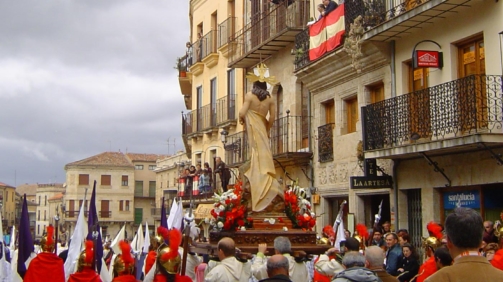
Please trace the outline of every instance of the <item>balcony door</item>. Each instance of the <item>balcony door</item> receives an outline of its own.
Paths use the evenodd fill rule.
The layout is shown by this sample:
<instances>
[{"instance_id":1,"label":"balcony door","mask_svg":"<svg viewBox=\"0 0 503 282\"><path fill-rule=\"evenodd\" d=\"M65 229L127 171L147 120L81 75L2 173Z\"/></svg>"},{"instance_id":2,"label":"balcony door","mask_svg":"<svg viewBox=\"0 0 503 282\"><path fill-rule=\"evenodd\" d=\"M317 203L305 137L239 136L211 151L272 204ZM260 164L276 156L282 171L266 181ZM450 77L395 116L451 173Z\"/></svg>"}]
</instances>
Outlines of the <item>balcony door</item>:
<instances>
[{"instance_id":1,"label":"balcony door","mask_svg":"<svg viewBox=\"0 0 503 282\"><path fill-rule=\"evenodd\" d=\"M409 138L416 140L420 138L431 138L431 126L430 103L430 97L428 81L429 75L429 68L412 68L412 65L409 65L409 89L411 93L408 95L407 99L409 110Z\"/></svg>"},{"instance_id":2,"label":"balcony door","mask_svg":"<svg viewBox=\"0 0 503 282\"><path fill-rule=\"evenodd\" d=\"M216 78L214 78L210 80L210 103L211 107L210 112L210 123L211 127L212 127L216 126L217 108L217 82Z\"/></svg>"},{"instance_id":3,"label":"balcony door","mask_svg":"<svg viewBox=\"0 0 503 282\"><path fill-rule=\"evenodd\" d=\"M459 74L460 78L465 78L459 85L458 97L459 101L460 125L462 131L466 131L483 128L487 127L488 114L487 101L487 96L485 86L485 64L484 43L483 38L478 38L458 46L458 58ZM472 76L471 79L467 77Z\"/></svg>"},{"instance_id":4,"label":"balcony door","mask_svg":"<svg viewBox=\"0 0 503 282\"><path fill-rule=\"evenodd\" d=\"M101 218L108 218L110 217L109 208L109 200L102 200L101 203L101 213L100 211Z\"/></svg>"},{"instance_id":5,"label":"balcony door","mask_svg":"<svg viewBox=\"0 0 503 282\"><path fill-rule=\"evenodd\" d=\"M283 88L279 84L278 89L276 96L276 113L277 117L273 125L273 131L271 134L271 139L273 154L278 154L283 152L283 136L285 132L286 126L285 122L286 122L283 118L284 113L283 98Z\"/></svg>"}]
</instances>

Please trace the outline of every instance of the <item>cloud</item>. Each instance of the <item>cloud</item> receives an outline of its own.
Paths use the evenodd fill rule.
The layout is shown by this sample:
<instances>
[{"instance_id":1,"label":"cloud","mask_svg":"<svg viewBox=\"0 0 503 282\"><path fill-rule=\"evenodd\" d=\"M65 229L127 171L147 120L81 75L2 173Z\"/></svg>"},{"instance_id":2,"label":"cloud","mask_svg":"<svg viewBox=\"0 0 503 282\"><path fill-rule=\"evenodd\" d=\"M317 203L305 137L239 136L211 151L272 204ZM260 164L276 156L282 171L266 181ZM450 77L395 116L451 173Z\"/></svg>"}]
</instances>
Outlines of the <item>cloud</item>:
<instances>
[{"instance_id":1,"label":"cloud","mask_svg":"<svg viewBox=\"0 0 503 282\"><path fill-rule=\"evenodd\" d=\"M21 1L0 1L0 13L3 23L0 27L0 132L0 155L8 160L0 171L0 181L7 183L43 183L49 179L57 179L64 183L64 165L108 150L166 154L168 150L167 138L178 139L176 149L182 149L180 112L185 109L177 78L177 74L173 68L176 58L183 54L188 35L188 4L183 1L138 1L134 0L114 1ZM13 171L17 171L17 177L13 177Z\"/></svg>"}]
</instances>

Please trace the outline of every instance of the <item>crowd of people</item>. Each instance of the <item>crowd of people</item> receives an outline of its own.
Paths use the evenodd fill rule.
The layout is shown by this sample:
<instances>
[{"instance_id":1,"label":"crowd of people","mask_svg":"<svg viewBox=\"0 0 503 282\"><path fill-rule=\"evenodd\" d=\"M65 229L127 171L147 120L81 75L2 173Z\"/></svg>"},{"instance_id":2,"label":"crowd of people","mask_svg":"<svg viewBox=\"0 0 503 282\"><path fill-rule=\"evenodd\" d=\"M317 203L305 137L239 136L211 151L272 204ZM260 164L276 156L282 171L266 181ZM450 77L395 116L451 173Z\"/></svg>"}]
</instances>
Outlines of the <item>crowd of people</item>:
<instances>
[{"instance_id":1,"label":"crowd of people","mask_svg":"<svg viewBox=\"0 0 503 282\"><path fill-rule=\"evenodd\" d=\"M389 223L374 226L370 232L357 228L353 235L346 229L343 245L338 248L332 247L323 254L310 260L304 255L295 255L289 237L279 236L274 239L273 253L267 254L268 244L262 243L257 245L258 252L252 255L241 253L232 238L225 237L220 240L212 256L193 253L188 249L183 248L181 231L175 229L169 230L163 227L158 228L155 236L150 236L150 248L146 256L142 257L125 240L119 243L120 251L113 251L108 240L104 245L103 258L96 258L93 241L87 241L73 272L65 278L64 266L68 251L67 247L55 243L52 226L48 227L47 233L39 242L37 255L30 259L23 277L24 281L47 281L47 276L53 281L103 281L103 270L110 274L110 281L116 282L143 281L184 281L213 282L238 281L242 282L265 281L322 282L326 281L347 282L352 281L373 282L384 281L416 282L457 281L503 281L503 250L499 247L503 240L503 228L489 221L484 221L477 211L467 208L457 208L447 216L443 225L431 222L426 226L430 236L423 239L424 264L419 251L414 248L407 230L403 229L393 232ZM320 241L333 245L335 234L334 230L326 227L323 231L324 238ZM102 271L98 273L96 265L99 261L103 261ZM18 249L11 260L15 261ZM136 266L141 261L143 268ZM182 275L183 261L185 267ZM195 236L192 240L198 240Z\"/></svg>"}]
</instances>

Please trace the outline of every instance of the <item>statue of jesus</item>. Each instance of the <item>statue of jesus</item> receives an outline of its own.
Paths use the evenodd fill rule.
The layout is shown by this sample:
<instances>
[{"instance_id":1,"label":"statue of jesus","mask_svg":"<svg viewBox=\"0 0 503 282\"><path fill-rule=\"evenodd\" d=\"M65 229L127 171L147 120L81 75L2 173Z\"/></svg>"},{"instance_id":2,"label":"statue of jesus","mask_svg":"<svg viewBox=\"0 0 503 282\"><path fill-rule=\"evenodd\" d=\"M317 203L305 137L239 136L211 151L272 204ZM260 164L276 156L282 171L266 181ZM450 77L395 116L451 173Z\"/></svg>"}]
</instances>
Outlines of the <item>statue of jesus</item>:
<instances>
[{"instance_id":1,"label":"statue of jesus","mask_svg":"<svg viewBox=\"0 0 503 282\"><path fill-rule=\"evenodd\" d=\"M253 83L252 91L245 94L244 103L239 113L239 117L240 123L245 125L247 133L248 143L250 151L250 161L249 166L244 173L250 183L252 207L252 211L257 212L264 210L273 200L278 195L282 196L282 189L276 178L275 168L269 142L270 130L273 124L276 114L275 102L267 90L267 82L275 80L271 77L265 77L264 74L266 69L265 64L259 64L259 76L252 74L246 75ZM266 118L269 113L269 119Z\"/></svg>"}]
</instances>

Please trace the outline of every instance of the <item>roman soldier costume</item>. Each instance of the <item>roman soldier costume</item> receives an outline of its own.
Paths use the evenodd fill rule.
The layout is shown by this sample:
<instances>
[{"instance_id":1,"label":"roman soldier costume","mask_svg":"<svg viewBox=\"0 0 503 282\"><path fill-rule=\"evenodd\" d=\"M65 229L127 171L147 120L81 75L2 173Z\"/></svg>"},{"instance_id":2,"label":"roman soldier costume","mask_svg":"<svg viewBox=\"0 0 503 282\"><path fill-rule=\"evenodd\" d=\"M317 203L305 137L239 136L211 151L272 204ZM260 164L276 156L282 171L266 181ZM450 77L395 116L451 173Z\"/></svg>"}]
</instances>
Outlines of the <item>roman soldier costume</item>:
<instances>
[{"instance_id":1,"label":"roman soldier costume","mask_svg":"<svg viewBox=\"0 0 503 282\"><path fill-rule=\"evenodd\" d=\"M425 255L427 260L422 264L419 270L417 277L415 281L419 282L423 282L427 278L436 272L437 270L434 253L437 248L441 246L441 240L443 236L442 231L442 227L435 222L431 222L427 224L427 229L429 233L429 238L423 238L423 246L425 249Z\"/></svg>"},{"instance_id":2,"label":"roman soldier costume","mask_svg":"<svg viewBox=\"0 0 503 282\"><path fill-rule=\"evenodd\" d=\"M120 241L119 244L122 253L116 257L113 263L113 267L114 267L113 271L114 277L112 281L115 282L137 282L135 275L135 261L131 253L131 247L128 243L124 241Z\"/></svg>"},{"instance_id":3,"label":"roman soldier costume","mask_svg":"<svg viewBox=\"0 0 503 282\"><path fill-rule=\"evenodd\" d=\"M51 281L60 282L65 282L64 267L64 263L54 252L55 248L54 227L50 224L47 228L46 236L41 239L40 244L42 252L40 253L31 261L23 280L27 282L42 282L46 281L49 276Z\"/></svg>"},{"instance_id":4,"label":"roman soldier costume","mask_svg":"<svg viewBox=\"0 0 503 282\"><path fill-rule=\"evenodd\" d=\"M77 272L70 275L68 282L100 282L102 281L100 277L96 272L93 265L94 255L94 245L92 240L87 240L85 244L85 250L80 253L78 260L78 268Z\"/></svg>"},{"instance_id":5,"label":"roman soldier costume","mask_svg":"<svg viewBox=\"0 0 503 282\"><path fill-rule=\"evenodd\" d=\"M182 235L180 231L176 229L169 230L169 231L165 228L159 226L158 232L164 239L164 241L159 248L156 259L157 272L154 279L154 282L189 282L192 280L187 276L179 274L180 269L182 262L182 260L178 250L178 248L182 241ZM167 240L168 244L165 243Z\"/></svg>"}]
</instances>

